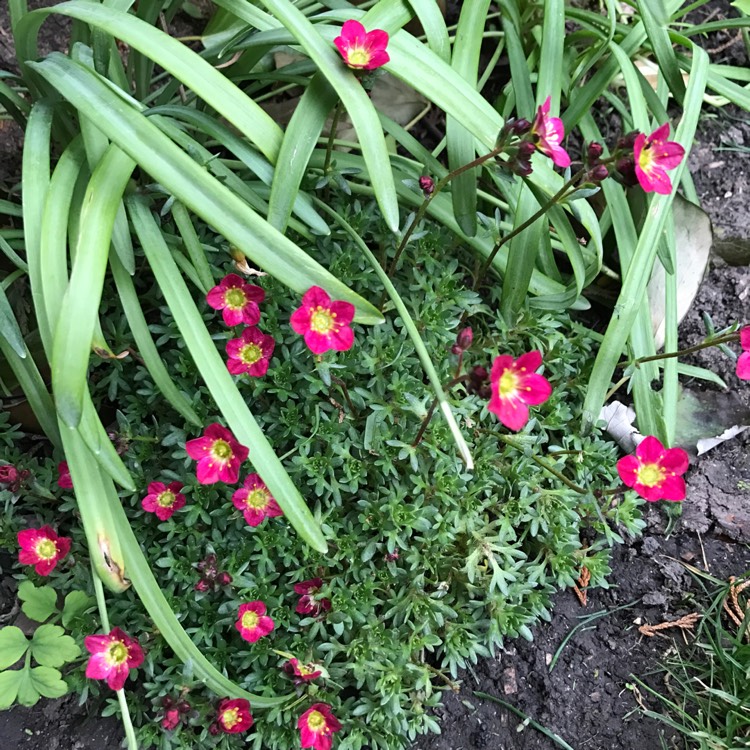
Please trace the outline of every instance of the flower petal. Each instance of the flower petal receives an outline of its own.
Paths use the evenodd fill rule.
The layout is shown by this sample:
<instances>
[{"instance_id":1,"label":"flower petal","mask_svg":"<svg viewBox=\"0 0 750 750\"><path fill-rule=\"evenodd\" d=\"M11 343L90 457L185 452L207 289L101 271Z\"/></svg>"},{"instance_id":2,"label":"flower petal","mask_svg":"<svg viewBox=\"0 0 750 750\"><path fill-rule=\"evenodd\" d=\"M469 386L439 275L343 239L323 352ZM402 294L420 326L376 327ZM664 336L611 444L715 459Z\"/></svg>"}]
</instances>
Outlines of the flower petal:
<instances>
[{"instance_id":1,"label":"flower petal","mask_svg":"<svg viewBox=\"0 0 750 750\"><path fill-rule=\"evenodd\" d=\"M661 442L654 436L647 436L638 446L636 450L636 455L640 462L646 464L661 464L662 459L665 454L665 449Z\"/></svg>"},{"instance_id":2,"label":"flower petal","mask_svg":"<svg viewBox=\"0 0 750 750\"><path fill-rule=\"evenodd\" d=\"M747 351L741 354L737 362L736 373L737 377L744 380L750 380L750 351Z\"/></svg>"}]
</instances>

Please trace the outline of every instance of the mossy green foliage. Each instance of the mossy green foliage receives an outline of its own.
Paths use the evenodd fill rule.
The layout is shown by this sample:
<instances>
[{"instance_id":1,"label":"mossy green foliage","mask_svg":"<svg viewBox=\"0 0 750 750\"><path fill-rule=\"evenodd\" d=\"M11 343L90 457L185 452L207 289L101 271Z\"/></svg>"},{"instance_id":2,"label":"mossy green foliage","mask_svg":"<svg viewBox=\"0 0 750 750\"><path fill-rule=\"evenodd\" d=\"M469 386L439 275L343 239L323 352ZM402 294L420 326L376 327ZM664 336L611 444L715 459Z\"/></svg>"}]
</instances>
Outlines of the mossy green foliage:
<instances>
[{"instance_id":1,"label":"mossy green foliage","mask_svg":"<svg viewBox=\"0 0 750 750\"><path fill-rule=\"evenodd\" d=\"M512 448L496 438L504 430L482 399L458 385L448 393L477 465L467 471L438 412L417 447L411 446L433 397L400 319L385 304L386 323L375 327L355 326L355 346L348 352L326 355L320 365L288 323L300 300L269 276L256 280L267 291L259 326L278 342L267 376L240 380L247 401L327 535L329 555L312 552L280 517L251 529L230 502L234 486L199 486L183 445L198 434L165 403L136 357L95 363L90 376L101 410L116 409L117 443L141 491L120 496L165 594L197 645L213 662L250 691L269 695L293 690L275 649L324 664L331 678L304 686L309 695L293 706L257 714L251 745L286 750L297 742L296 718L314 701L328 702L344 726L336 747L401 749L417 734L438 729L429 711L459 669L500 647L506 637L532 637L533 623L550 617L550 596L557 588L571 586L584 564L592 572L592 585L605 585L610 545L640 528L637 499L576 493L537 465L531 455L542 455L575 483L591 490L614 486L617 448L596 433L583 439L575 434L595 345L588 329L561 313L524 312L514 328L502 323L494 289L470 292L469 255L443 229L428 223L425 234L410 244L394 280L446 382L455 374L456 358L449 350L461 325L471 324L475 339L464 366L490 366L494 355L541 349L554 396L538 408ZM111 621L139 639L147 654L145 664L127 685L142 747L240 747L242 739L207 734L218 696L209 695L161 641L132 591L108 600ZM143 308L170 374L207 425L218 415L142 260L135 278ZM75 523L73 497L63 492L64 501L54 506L24 497L24 517L11 512L10 529L27 525L30 513L74 536L75 569L56 571L50 581L64 593L86 577L84 536ZM370 266L343 234L336 231L306 249L367 299L378 301L383 291ZM337 208L378 256L393 253L393 241L375 207L343 195L333 197ZM149 481L184 481L188 505L164 523L139 507ZM264 600L276 626L272 634L251 645L241 640L233 625L241 602ZM332 611L320 618L295 614L294 582L320 577ZM159 724L161 699L184 690L196 713L166 740ZM197 594L197 562L215 552L219 567L234 576L231 587ZM132 342L121 312L113 305L103 313L103 331L114 351L125 351ZM201 241L210 248L216 280L233 269L221 241L204 227ZM220 349L232 335L217 313L204 304L205 319ZM165 237L177 236L167 218L162 220ZM252 447L240 479L251 472ZM107 689L89 682L91 692ZM96 629L92 622L78 637Z\"/></svg>"}]
</instances>

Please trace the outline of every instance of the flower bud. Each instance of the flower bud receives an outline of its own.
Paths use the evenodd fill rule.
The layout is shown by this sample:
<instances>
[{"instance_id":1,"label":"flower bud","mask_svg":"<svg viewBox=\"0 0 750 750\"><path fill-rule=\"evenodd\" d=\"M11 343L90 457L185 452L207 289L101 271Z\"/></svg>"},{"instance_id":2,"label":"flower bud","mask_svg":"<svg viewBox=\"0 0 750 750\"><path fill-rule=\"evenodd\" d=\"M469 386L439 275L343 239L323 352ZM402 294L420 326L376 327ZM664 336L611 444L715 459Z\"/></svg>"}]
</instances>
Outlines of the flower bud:
<instances>
[{"instance_id":1,"label":"flower bud","mask_svg":"<svg viewBox=\"0 0 750 750\"><path fill-rule=\"evenodd\" d=\"M461 349L459 350L465 351L469 349L472 343L473 339L473 332L471 327L464 327L458 334L456 340L456 345Z\"/></svg>"},{"instance_id":2,"label":"flower bud","mask_svg":"<svg viewBox=\"0 0 750 750\"><path fill-rule=\"evenodd\" d=\"M631 131L618 139L616 146L617 150L632 150L634 146L636 138L639 134L639 131Z\"/></svg>"},{"instance_id":3,"label":"flower bud","mask_svg":"<svg viewBox=\"0 0 750 750\"><path fill-rule=\"evenodd\" d=\"M219 725L217 723L213 723L209 726L208 731L210 735L215 736L219 734L221 730L220 729Z\"/></svg>"},{"instance_id":4,"label":"flower bud","mask_svg":"<svg viewBox=\"0 0 750 750\"><path fill-rule=\"evenodd\" d=\"M530 162L526 160L519 160L512 163L511 166L511 170L514 174L522 177L526 177L530 175L533 171L533 169Z\"/></svg>"},{"instance_id":5,"label":"flower bud","mask_svg":"<svg viewBox=\"0 0 750 750\"><path fill-rule=\"evenodd\" d=\"M231 575L227 572L221 572L217 577L217 581L220 586L225 586L230 585L233 579Z\"/></svg>"},{"instance_id":6,"label":"flower bud","mask_svg":"<svg viewBox=\"0 0 750 750\"><path fill-rule=\"evenodd\" d=\"M19 477L18 469L14 466L9 464L4 465L0 465L0 484L12 484L18 481Z\"/></svg>"},{"instance_id":7,"label":"flower bud","mask_svg":"<svg viewBox=\"0 0 750 750\"><path fill-rule=\"evenodd\" d=\"M606 166L602 164L597 165L589 172L588 177L589 181L596 183L599 183L605 179L609 176L609 172Z\"/></svg>"},{"instance_id":8,"label":"flower bud","mask_svg":"<svg viewBox=\"0 0 750 750\"><path fill-rule=\"evenodd\" d=\"M587 152L587 160L590 165L594 165L598 161L601 156L603 152L603 147L599 142L593 142L588 145Z\"/></svg>"},{"instance_id":9,"label":"flower bud","mask_svg":"<svg viewBox=\"0 0 750 750\"><path fill-rule=\"evenodd\" d=\"M191 706L189 702L183 700L178 703L176 707L179 713L185 714L191 711Z\"/></svg>"},{"instance_id":10,"label":"flower bud","mask_svg":"<svg viewBox=\"0 0 750 750\"><path fill-rule=\"evenodd\" d=\"M419 178L419 186L423 193L425 198L429 197L434 191L435 186L434 181L431 177L424 175Z\"/></svg>"},{"instance_id":11,"label":"flower bud","mask_svg":"<svg viewBox=\"0 0 750 750\"><path fill-rule=\"evenodd\" d=\"M210 582L205 579L206 578L201 578L195 585L194 590L200 592L207 592L210 587Z\"/></svg>"},{"instance_id":12,"label":"flower bud","mask_svg":"<svg viewBox=\"0 0 750 750\"><path fill-rule=\"evenodd\" d=\"M616 166L616 171L613 176L621 183L626 186L631 187L639 183L635 171L635 163L633 158L629 157L625 157L617 161Z\"/></svg>"},{"instance_id":13,"label":"flower bud","mask_svg":"<svg viewBox=\"0 0 750 750\"><path fill-rule=\"evenodd\" d=\"M164 717L162 720L161 725L165 730L172 730L176 728L180 721L180 714L176 708L171 708L166 710Z\"/></svg>"},{"instance_id":14,"label":"flower bud","mask_svg":"<svg viewBox=\"0 0 750 750\"><path fill-rule=\"evenodd\" d=\"M536 151L536 147L533 143L529 142L522 142L518 147L518 159L527 159Z\"/></svg>"}]
</instances>

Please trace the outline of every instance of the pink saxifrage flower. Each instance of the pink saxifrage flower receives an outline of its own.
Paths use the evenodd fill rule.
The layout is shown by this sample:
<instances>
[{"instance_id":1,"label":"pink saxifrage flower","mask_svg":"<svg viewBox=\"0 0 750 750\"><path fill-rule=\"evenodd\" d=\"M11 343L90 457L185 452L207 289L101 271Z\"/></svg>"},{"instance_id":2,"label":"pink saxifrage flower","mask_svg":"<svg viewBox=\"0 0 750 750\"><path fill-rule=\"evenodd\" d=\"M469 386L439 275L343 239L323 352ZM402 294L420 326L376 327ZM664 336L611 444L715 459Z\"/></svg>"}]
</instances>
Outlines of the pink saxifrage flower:
<instances>
[{"instance_id":1,"label":"pink saxifrage flower","mask_svg":"<svg viewBox=\"0 0 750 750\"><path fill-rule=\"evenodd\" d=\"M617 462L617 471L622 481L650 503L659 500L679 501L684 500L686 495L686 485L681 475L687 471L689 462L688 454L681 448L666 449L655 436L648 436L638 446L634 455L625 456Z\"/></svg>"},{"instance_id":2,"label":"pink saxifrage flower","mask_svg":"<svg viewBox=\"0 0 750 750\"><path fill-rule=\"evenodd\" d=\"M645 192L654 192L665 195L671 193L672 183L665 171L676 168L684 157L685 150L679 143L667 140L670 128L669 123L665 123L648 136L640 132L635 139L633 148L636 176L640 185Z\"/></svg>"},{"instance_id":3,"label":"pink saxifrage flower","mask_svg":"<svg viewBox=\"0 0 750 750\"><path fill-rule=\"evenodd\" d=\"M367 32L362 24L355 20L348 20L343 25L340 35L333 40L348 67L358 69L373 70L389 62L390 58L386 50L389 39L387 32L377 29Z\"/></svg>"},{"instance_id":4,"label":"pink saxifrage flower","mask_svg":"<svg viewBox=\"0 0 750 750\"><path fill-rule=\"evenodd\" d=\"M273 337L265 334L256 327L252 326L243 330L239 338L230 339L226 345L226 351L228 356L227 367L230 373L237 375L245 373L254 377L260 377L266 374L275 345Z\"/></svg>"},{"instance_id":5,"label":"pink saxifrage flower","mask_svg":"<svg viewBox=\"0 0 750 750\"><path fill-rule=\"evenodd\" d=\"M542 365L542 354L536 350L523 355L515 361L511 355L502 355L495 358L490 376L491 384L491 395L488 405L488 410L496 414L503 425L512 430L520 430L529 420L528 405L539 405L550 397L552 391L550 383L541 375L534 373Z\"/></svg>"},{"instance_id":6,"label":"pink saxifrage flower","mask_svg":"<svg viewBox=\"0 0 750 750\"><path fill-rule=\"evenodd\" d=\"M217 310L222 310L223 321L229 326L236 326L241 324L256 325L260 319L259 303L265 299L265 293L263 289L257 286L249 284L236 274L228 274L220 283L208 292L206 299L210 307Z\"/></svg>"},{"instance_id":7,"label":"pink saxifrage flower","mask_svg":"<svg viewBox=\"0 0 750 750\"><path fill-rule=\"evenodd\" d=\"M549 117L552 98L548 96L544 103L539 107L531 130L531 137L538 150L551 158L555 165L564 168L569 166L571 162L570 156L561 145L565 135L561 118Z\"/></svg>"},{"instance_id":8,"label":"pink saxifrage flower","mask_svg":"<svg viewBox=\"0 0 750 750\"><path fill-rule=\"evenodd\" d=\"M251 712L250 702L245 699L223 699L218 708L217 723L223 732L234 734L246 731L252 727L254 722Z\"/></svg>"},{"instance_id":9,"label":"pink saxifrage flower","mask_svg":"<svg viewBox=\"0 0 750 750\"><path fill-rule=\"evenodd\" d=\"M267 610L266 606L260 599L240 605L238 616L235 626L243 639L251 643L258 641L262 637L268 635L274 628L274 622L272 618L266 614Z\"/></svg>"},{"instance_id":10,"label":"pink saxifrage flower","mask_svg":"<svg viewBox=\"0 0 750 750\"><path fill-rule=\"evenodd\" d=\"M294 590L300 597L296 606L295 611L299 614L317 616L322 612L328 612L331 608L331 601L327 598L316 596L323 584L322 578L314 578L294 585Z\"/></svg>"},{"instance_id":11,"label":"pink saxifrage flower","mask_svg":"<svg viewBox=\"0 0 750 750\"><path fill-rule=\"evenodd\" d=\"M60 537L48 524L37 529L33 528L18 531L17 540L20 547L19 556L19 563L26 565L34 565L37 573L43 576L49 575L60 560L66 556L70 550L71 544L71 539L67 537Z\"/></svg>"},{"instance_id":12,"label":"pink saxifrage flower","mask_svg":"<svg viewBox=\"0 0 750 750\"><path fill-rule=\"evenodd\" d=\"M58 478L57 482L58 486L64 489L72 489L73 485L72 480L67 462L64 461L59 463L57 467L58 471Z\"/></svg>"},{"instance_id":13,"label":"pink saxifrage flower","mask_svg":"<svg viewBox=\"0 0 750 750\"><path fill-rule=\"evenodd\" d=\"M322 703L315 703L298 719L297 725L300 732L301 745L303 749L311 748L315 750L331 750L333 739L332 735L341 730L341 724L333 715L329 705Z\"/></svg>"},{"instance_id":14,"label":"pink saxifrage flower","mask_svg":"<svg viewBox=\"0 0 750 750\"><path fill-rule=\"evenodd\" d=\"M320 287L313 286L303 295L302 304L291 316L291 325L294 331L304 336L305 343L314 354L321 354L329 350L344 351L352 347L354 338L352 330L349 325L354 317L355 309L352 304L344 301L332 301L329 295Z\"/></svg>"},{"instance_id":15,"label":"pink saxifrage flower","mask_svg":"<svg viewBox=\"0 0 750 750\"><path fill-rule=\"evenodd\" d=\"M234 492L232 496L232 501L235 507L241 510L248 525L255 527L261 524L266 517L273 517L282 516L283 512L271 494L266 485L257 473L252 473L246 478L242 487Z\"/></svg>"},{"instance_id":16,"label":"pink saxifrage flower","mask_svg":"<svg viewBox=\"0 0 750 750\"><path fill-rule=\"evenodd\" d=\"M178 482L171 482L168 486L161 482L153 482L148 485L148 493L143 499L141 503L143 509L148 512L155 513L160 520L166 520L170 518L175 511L183 507L186 502L185 496L180 491L184 486Z\"/></svg>"},{"instance_id":17,"label":"pink saxifrage flower","mask_svg":"<svg viewBox=\"0 0 750 750\"><path fill-rule=\"evenodd\" d=\"M740 341L743 351L737 360L736 373L737 377L744 380L750 380L750 326L745 326L740 331Z\"/></svg>"},{"instance_id":18,"label":"pink saxifrage flower","mask_svg":"<svg viewBox=\"0 0 750 750\"><path fill-rule=\"evenodd\" d=\"M86 668L86 676L93 679L104 679L112 690L123 689L130 670L136 668L144 662L144 653L138 642L116 627L109 634L87 636L84 640L85 646L91 655Z\"/></svg>"},{"instance_id":19,"label":"pink saxifrage flower","mask_svg":"<svg viewBox=\"0 0 750 750\"><path fill-rule=\"evenodd\" d=\"M240 466L248 457L249 449L238 442L229 430L217 423L213 423L206 428L202 437L191 440L186 443L185 449L189 456L197 461L196 473L198 481L202 484L212 484L220 481L231 485L238 481Z\"/></svg>"}]
</instances>

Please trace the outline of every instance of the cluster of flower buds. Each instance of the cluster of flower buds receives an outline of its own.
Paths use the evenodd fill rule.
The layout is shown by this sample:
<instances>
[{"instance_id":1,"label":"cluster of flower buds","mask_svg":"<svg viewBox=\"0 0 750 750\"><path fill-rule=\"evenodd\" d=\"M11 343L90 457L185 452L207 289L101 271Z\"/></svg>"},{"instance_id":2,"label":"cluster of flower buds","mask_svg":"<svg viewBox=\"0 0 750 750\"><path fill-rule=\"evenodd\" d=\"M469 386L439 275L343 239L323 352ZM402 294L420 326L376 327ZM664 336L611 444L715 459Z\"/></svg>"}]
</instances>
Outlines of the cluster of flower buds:
<instances>
[{"instance_id":1,"label":"cluster of flower buds","mask_svg":"<svg viewBox=\"0 0 750 750\"><path fill-rule=\"evenodd\" d=\"M526 139L530 134L533 124L524 118L510 118L505 124L500 135L499 143L508 143L505 150L509 157L507 167L513 174L524 177L532 174L531 157L536 150L534 143Z\"/></svg>"},{"instance_id":2,"label":"cluster of flower buds","mask_svg":"<svg viewBox=\"0 0 750 750\"><path fill-rule=\"evenodd\" d=\"M25 480L31 476L31 472L27 470L20 470L16 467L10 464L0 465L0 485L5 485L10 492L14 493L18 491Z\"/></svg>"},{"instance_id":3,"label":"cluster of flower buds","mask_svg":"<svg viewBox=\"0 0 750 750\"><path fill-rule=\"evenodd\" d=\"M589 169L586 177L586 181L591 183L598 184L609 176L609 171L605 165L600 161L604 150L602 145L597 142L593 142L588 145L586 152L586 165Z\"/></svg>"},{"instance_id":4,"label":"cluster of flower buds","mask_svg":"<svg viewBox=\"0 0 750 750\"><path fill-rule=\"evenodd\" d=\"M460 330L454 343L451 348L451 353L455 355L459 355L467 351L471 346L473 339L473 332L470 326Z\"/></svg>"},{"instance_id":5,"label":"cluster of flower buds","mask_svg":"<svg viewBox=\"0 0 750 750\"><path fill-rule=\"evenodd\" d=\"M219 570L216 555L212 553L206 556L203 560L198 563L197 568L201 572L201 577L194 587L196 591L202 592L213 591L220 587L229 585L232 581L232 577L228 572Z\"/></svg>"},{"instance_id":6,"label":"cluster of flower buds","mask_svg":"<svg viewBox=\"0 0 750 750\"><path fill-rule=\"evenodd\" d=\"M167 730L172 730L176 728L180 722L183 715L191 713L191 705L185 700L176 700L166 695L162 701L162 706L164 710L164 716L161 722L162 727Z\"/></svg>"},{"instance_id":7,"label":"cluster of flower buds","mask_svg":"<svg viewBox=\"0 0 750 750\"><path fill-rule=\"evenodd\" d=\"M633 131L620 137L617 141L615 147L615 154L616 158L613 176L617 181L627 187L632 187L638 184L638 179L636 175L633 148L639 131Z\"/></svg>"}]
</instances>

